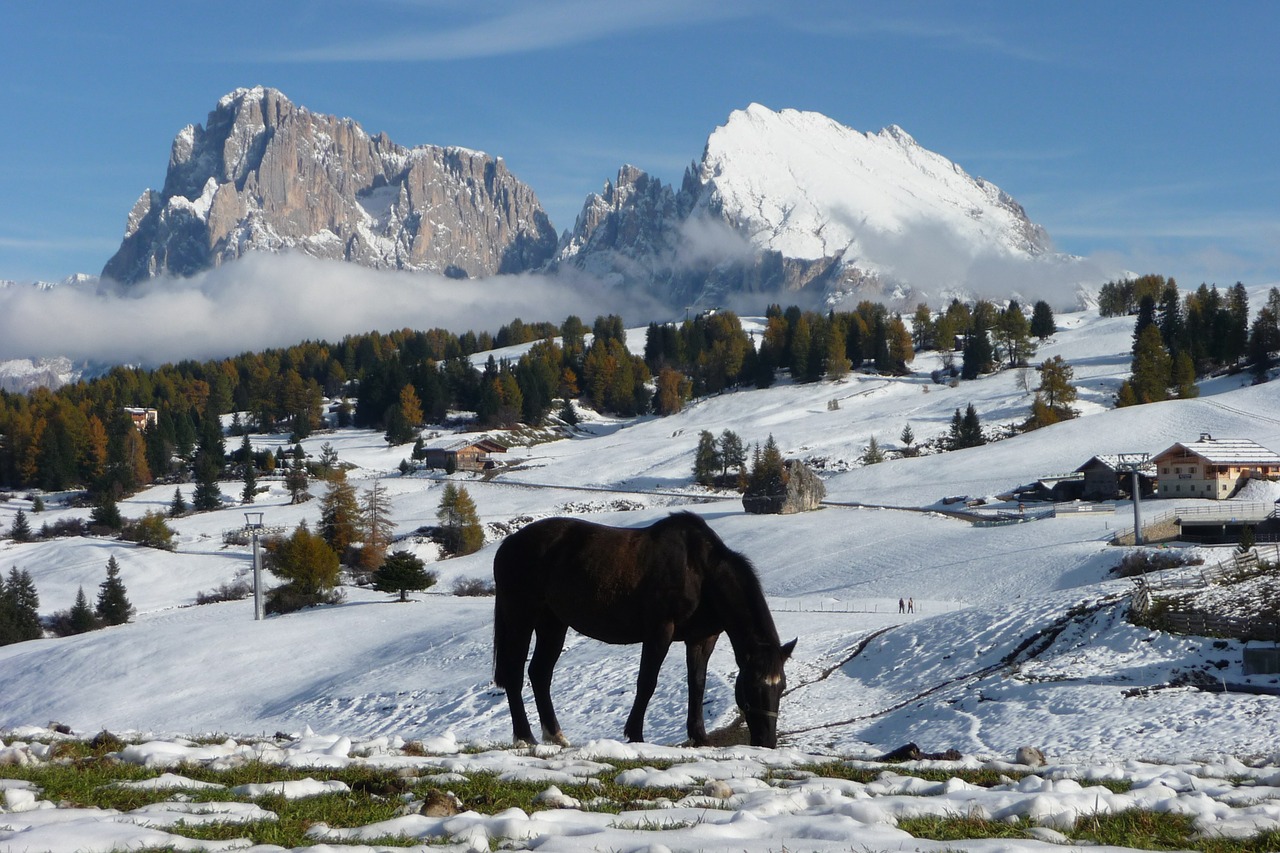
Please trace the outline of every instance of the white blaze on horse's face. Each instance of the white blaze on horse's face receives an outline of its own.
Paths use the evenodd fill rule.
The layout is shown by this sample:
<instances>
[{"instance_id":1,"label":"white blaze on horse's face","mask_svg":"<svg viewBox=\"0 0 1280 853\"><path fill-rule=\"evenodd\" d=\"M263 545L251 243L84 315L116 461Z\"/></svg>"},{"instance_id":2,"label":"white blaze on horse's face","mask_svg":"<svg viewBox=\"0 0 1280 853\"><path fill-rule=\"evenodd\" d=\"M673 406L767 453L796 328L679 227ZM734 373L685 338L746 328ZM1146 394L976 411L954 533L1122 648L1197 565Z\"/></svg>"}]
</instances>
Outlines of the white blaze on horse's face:
<instances>
[{"instance_id":1,"label":"white blaze on horse's face","mask_svg":"<svg viewBox=\"0 0 1280 853\"><path fill-rule=\"evenodd\" d=\"M780 648L758 656L740 673L735 686L735 697L748 726L751 745L777 748L777 723L780 698L786 687L786 680L783 666L796 645L794 640Z\"/></svg>"}]
</instances>

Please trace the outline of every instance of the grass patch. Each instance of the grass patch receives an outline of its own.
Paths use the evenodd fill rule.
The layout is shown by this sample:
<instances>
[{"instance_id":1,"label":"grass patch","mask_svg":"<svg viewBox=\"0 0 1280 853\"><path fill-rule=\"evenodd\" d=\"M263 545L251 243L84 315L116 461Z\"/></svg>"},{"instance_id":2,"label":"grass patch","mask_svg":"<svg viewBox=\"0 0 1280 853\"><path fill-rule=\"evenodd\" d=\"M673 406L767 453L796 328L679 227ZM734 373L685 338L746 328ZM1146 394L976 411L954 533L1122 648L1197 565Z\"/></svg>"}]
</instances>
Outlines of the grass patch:
<instances>
[{"instance_id":1,"label":"grass patch","mask_svg":"<svg viewBox=\"0 0 1280 853\"><path fill-rule=\"evenodd\" d=\"M914 837L939 841L954 841L980 839L1026 839L1030 824L1024 821L1012 823L971 816L927 816L903 818L898 821L898 828L909 833Z\"/></svg>"}]
</instances>

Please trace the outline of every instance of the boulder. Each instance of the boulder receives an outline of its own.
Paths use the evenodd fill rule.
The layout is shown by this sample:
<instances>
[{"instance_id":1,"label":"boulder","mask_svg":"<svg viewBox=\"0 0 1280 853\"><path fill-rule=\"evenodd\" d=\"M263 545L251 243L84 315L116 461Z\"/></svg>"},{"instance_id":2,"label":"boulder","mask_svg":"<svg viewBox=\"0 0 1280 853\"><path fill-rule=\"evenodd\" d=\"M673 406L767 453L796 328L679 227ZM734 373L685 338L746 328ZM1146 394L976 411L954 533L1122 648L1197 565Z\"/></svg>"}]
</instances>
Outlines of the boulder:
<instances>
[{"instance_id":1,"label":"boulder","mask_svg":"<svg viewBox=\"0 0 1280 853\"><path fill-rule=\"evenodd\" d=\"M789 514L817 509L825 495L825 485L813 470L799 460L787 460L784 464L782 476L758 491L749 488L742 498L745 512L755 514Z\"/></svg>"}]
</instances>

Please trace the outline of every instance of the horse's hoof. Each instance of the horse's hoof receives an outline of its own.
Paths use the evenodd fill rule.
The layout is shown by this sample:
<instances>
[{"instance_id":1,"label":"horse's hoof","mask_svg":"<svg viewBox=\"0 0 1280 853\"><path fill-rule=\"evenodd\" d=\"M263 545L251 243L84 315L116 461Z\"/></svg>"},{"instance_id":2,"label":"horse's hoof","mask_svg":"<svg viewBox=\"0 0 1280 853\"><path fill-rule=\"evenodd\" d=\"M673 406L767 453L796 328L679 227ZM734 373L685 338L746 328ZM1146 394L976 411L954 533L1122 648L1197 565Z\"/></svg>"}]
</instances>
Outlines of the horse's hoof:
<instances>
[{"instance_id":1,"label":"horse's hoof","mask_svg":"<svg viewBox=\"0 0 1280 853\"><path fill-rule=\"evenodd\" d=\"M554 733L544 733L544 742L552 743L564 748L569 748L571 744L561 730Z\"/></svg>"},{"instance_id":2,"label":"horse's hoof","mask_svg":"<svg viewBox=\"0 0 1280 853\"><path fill-rule=\"evenodd\" d=\"M520 749L531 748L537 745L536 740L530 739L516 738L513 742L513 748Z\"/></svg>"}]
</instances>

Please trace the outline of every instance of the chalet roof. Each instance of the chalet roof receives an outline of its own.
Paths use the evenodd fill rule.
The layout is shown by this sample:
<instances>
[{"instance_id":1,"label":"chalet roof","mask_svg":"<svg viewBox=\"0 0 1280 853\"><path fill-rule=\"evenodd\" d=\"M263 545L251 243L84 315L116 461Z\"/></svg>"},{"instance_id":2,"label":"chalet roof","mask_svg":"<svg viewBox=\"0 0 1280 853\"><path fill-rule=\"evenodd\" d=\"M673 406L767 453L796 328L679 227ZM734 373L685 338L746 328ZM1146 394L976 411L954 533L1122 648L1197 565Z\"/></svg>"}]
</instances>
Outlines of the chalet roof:
<instances>
[{"instance_id":1,"label":"chalet roof","mask_svg":"<svg viewBox=\"0 0 1280 853\"><path fill-rule=\"evenodd\" d=\"M507 447L499 442L486 438L479 439L457 439L442 445L431 446L427 449L449 452L457 452L473 446L483 452L495 453L493 452L503 453L507 452Z\"/></svg>"},{"instance_id":2,"label":"chalet roof","mask_svg":"<svg viewBox=\"0 0 1280 853\"><path fill-rule=\"evenodd\" d=\"M1116 472L1129 469L1122 469L1122 465L1128 464L1131 460L1132 454L1100 454L1091 458L1075 470L1082 473L1088 468L1093 467L1095 462ZM1153 461L1149 460L1139 465L1138 470L1141 475L1155 476L1156 468Z\"/></svg>"},{"instance_id":3,"label":"chalet roof","mask_svg":"<svg viewBox=\"0 0 1280 853\"><path fill-rule=\"evenodd\" d=\"M1158 458L1177 450L1196 455L1213 465L1280 465L1280 454L1250 440L1235 438L1215 439L1206 432L1196 442L1176 443L1156 456Z\"/></svg>"}]
</instances>

